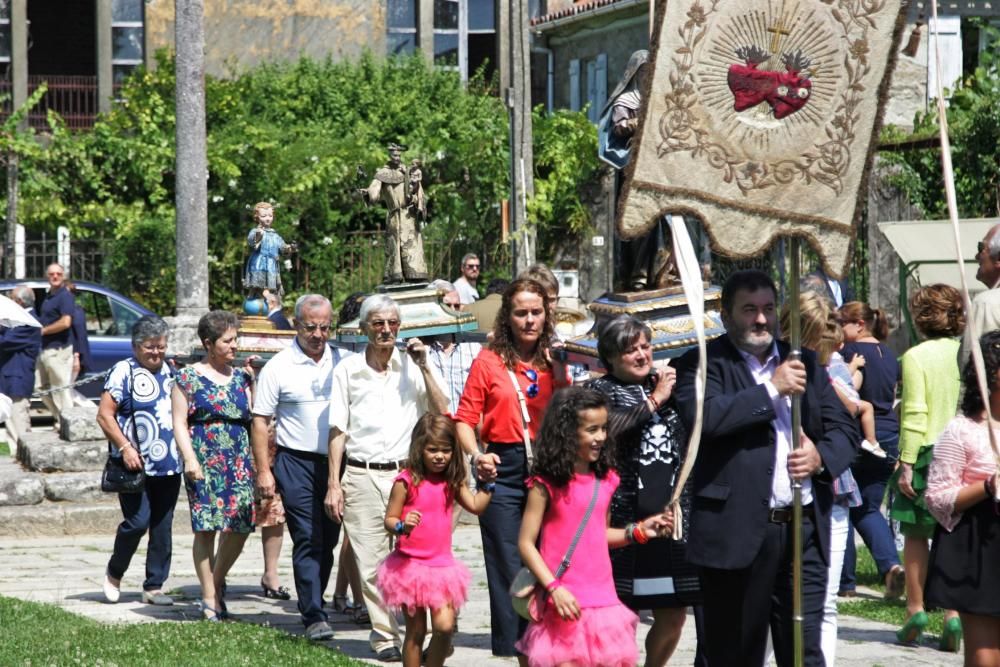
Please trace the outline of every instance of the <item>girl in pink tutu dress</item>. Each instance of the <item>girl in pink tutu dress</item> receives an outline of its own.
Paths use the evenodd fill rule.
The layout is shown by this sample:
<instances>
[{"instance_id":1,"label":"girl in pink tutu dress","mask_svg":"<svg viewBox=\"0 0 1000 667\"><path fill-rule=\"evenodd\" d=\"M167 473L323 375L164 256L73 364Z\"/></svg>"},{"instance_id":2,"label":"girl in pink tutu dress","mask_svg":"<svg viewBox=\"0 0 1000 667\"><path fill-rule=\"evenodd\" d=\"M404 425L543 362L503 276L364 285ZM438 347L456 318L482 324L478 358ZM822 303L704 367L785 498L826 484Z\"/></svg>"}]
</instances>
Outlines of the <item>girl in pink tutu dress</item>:
<instances>
[{"instance_id":1,"label":"girl in pink tutu dress","mask_svg":"<svg viewBox=\"0 0 1000 667\"><path fill-rule=\"evenodd\" d=\"M406 667L420 667L421 652L427 629L427 613L430 609L432 632L425 665L441 667L448 652L455 625L456 612L466 600L471 575L467 567L453 557L451 545L453 505L457 502L471 513L478 515L488 506L495 484L482 482L474 495L465 484L466 467L457 442L454 422L448 416L428 414L420 418L413 430L409 455L405 468L395 479L391 490L385 517L385 528L397 536L396 548L380 565L377 571L376 585L386 604L404 612L406 629L403 647L403 662Z\"/></svg>"},{"instance_id":2,"label":"girl in pink tutu dress","mask_svg":"<svg viewBox=\"0 0 1000 667\"><path fill-rule=\"evenodd\" d=\"M672 516L660 513L624 528L609 527L609 504L620 479L612 467L613 449L607 441L608 406L603 394L577 386L557 391L548 408L538 438L527 503L519 536L519 549L524 562L548 593L539 622L532 621L516 648L526 655L530 667L632 667L638 662L636 635L638 616L619 601L615 589L608 549L632 543L643 543L672 531ZM584 518L598 480L598 497L565 571L558 580L554 575Z\"/></svg>"}]
</instances>

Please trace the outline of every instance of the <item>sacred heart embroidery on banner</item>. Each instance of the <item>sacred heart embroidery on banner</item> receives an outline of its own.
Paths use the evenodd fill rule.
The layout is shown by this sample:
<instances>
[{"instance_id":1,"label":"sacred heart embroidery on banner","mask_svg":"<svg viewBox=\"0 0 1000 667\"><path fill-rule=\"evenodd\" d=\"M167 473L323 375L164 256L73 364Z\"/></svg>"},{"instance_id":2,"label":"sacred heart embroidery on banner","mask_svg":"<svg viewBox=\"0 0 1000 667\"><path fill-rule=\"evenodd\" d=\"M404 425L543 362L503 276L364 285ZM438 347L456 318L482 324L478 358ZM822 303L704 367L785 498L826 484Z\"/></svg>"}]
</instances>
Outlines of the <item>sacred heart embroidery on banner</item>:
<instances>
[{"instance_id":1,"label":"sacred heart embroidery on banner","mask_svg":"<svg viewBox=\"0 0 1000 667\"><path fill-rule=\"evenodd\" d=\"M782 61L786 71L770 71L758 69L760 65L770 59L771 55L757 45L737 47L736 54L745 64L734 64L730 66L727 79L729 88L734 97L734 109L739 112L756 106L765 102L770 106L776 119L781 119L803 108L809 100L812 84L806 72L810 64L810 59L803 54L801 50L783 54Z\"/></svg>"}]
</instances>

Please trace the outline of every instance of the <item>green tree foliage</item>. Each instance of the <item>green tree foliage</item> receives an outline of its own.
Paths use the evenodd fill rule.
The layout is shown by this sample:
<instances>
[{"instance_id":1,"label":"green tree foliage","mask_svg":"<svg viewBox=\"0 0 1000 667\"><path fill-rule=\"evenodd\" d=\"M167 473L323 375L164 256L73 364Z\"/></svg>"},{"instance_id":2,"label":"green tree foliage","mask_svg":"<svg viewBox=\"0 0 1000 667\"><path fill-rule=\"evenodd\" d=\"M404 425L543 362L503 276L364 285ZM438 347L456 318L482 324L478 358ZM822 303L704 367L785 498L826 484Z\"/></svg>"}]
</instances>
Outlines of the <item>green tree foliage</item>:
<instances>
[{"instance_id":1,"label":"green tree foliage","mask_svg":"<svg viewBox=\"0 0 1000 667\"><path fill-rule=\"evenodd\" d=\"M300 246L299 268L308 267L309 288L339 299L349 291L339 272L348 232L377 229L386 214L380 206L366 207L356 194L386 160L386 146L391 140L408 145L404 160L421 160L430 207L425 239L438 250L451 250L454 266L430 266L434 274L451 277L463 252L474 251L486 257L501 257L499 202L508 195L508 117L500 99L487 93L488 82L476 78L463 87L453 73L435 70L420 57L386 61L365 55L356 63L302 60L295 63L266 65L222 80L209 78L206 85L211 300L213 307L234 307L240 302L240 277L254 202L268 200L276 204L276 231ZM22 220L36 229L68 225L77 237L103 233L116 239L108 248L105 274L109 283L163 313L174 308L174 72L172 59L161 52L155 70L140 71L128 80L111 112L98 118L92 133L70 133L57 117L50 120L51 136L44 150L23 158ZM536 117L539 195L531 205L533 220L552 243L587 227L588 215L579 205L577 190L596 168L596 134L581 114L560 113L550 118ZM301 269L287 284L295 291L307 289ZM551 252L540 247L540 258Z\"/></svg>"},{"instance_id":2,"label":"green tree foliage","mask_svg":"<svg viewBox=\"0 0 1000 667\"><path fill-rule=\"evenodd\" d=\"M991 47L981 53L979 65L950 96L947 113L959 217L993 217L1000 214L1000 121L1000 31L985 25L980 28L989 33ZM939 148L880 153L881 159L899 167L893 181L904 190L912 202L931 218L946 218L947 213ZM916 116L914 131L909 135L896 128L887 128L882 140L900 141L938 136L938 117L936 109Z\"/></svg>"}]
</instances>

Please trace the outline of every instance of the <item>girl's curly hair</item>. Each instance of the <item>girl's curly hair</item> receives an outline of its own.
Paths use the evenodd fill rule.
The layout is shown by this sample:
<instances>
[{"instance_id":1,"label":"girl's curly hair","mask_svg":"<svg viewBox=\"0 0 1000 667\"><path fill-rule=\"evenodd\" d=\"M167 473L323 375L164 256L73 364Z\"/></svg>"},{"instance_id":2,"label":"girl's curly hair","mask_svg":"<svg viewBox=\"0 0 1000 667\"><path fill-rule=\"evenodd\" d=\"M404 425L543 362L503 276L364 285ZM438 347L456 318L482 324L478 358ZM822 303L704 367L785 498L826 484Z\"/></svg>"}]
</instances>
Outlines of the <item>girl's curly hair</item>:
<instances>
[{"instance_id":1,"label":"girl's curly hair","mask_svg":"<svg viewBox=\"0 0 1000 667\"><path fill-rule=\"evenodd\" d=\"M578 455L578 431L581 412L592 409L608 409L608 402L604 395L594 390L577 386L572 386L557 391L549 403L535 446L535 456L532 473L543 477L556 486L565 486L572 478ZM614 466L614 447L609 435L597 461L591 464L591 468L597 477L603 479Z\"/></svg>"},{"instance_id":2,"label":"girl's curly hair","mask_svg":"<svg viewBox=\"0 0 1000 667\"><path fill-rule=\"evenodd\" d=\"M508 368L515 369L518 358L517 346L510 323L513 307L512 300L518 293L527 292L535 294L541 298L544 309L544 323L535 351L532 365L539 370L548 370L551 366L545 356L545 350L549 348L554 335L553 316L549 311L548 296L543 286L534 280L528 279L517 279L511 283L503 293L502 302L494 323L493 338L489 348L500 356Z\"/></svg>"},{"instance_id":3,"label":"girl's curly hair","mask_svg":"<svg viewBox=\"0 0 1000 667\"><path fill-rule=\"evenodd\" d=\"M971 419L978 419L987 407L980 392L973 360L971 355L963 371L962 380L964 389L960 404L960 410L963 415ZM980 344L984 361L987 389L991 394L998 390L998 371L1000 371L1000 330L995 330L983 334L980 339Z\"/></svg>"},{"instance_id":4,"label":"girl's curly hair","mask_svg":"<svg viewBox=\"0 0 1000 667\"><path fill-rule=\"evenodd\" d=\"M423 453L425 448L429 443L442 444L452 449L452 456L443 474L452 498L456 497L466 478L466 470L463 456L459 448L454 420L448 416L426 413L418 419L412 431L410 448L408 458L404 467L410 471L414 487L428 476L424 466Z\"/></svg>"}]
</instances>

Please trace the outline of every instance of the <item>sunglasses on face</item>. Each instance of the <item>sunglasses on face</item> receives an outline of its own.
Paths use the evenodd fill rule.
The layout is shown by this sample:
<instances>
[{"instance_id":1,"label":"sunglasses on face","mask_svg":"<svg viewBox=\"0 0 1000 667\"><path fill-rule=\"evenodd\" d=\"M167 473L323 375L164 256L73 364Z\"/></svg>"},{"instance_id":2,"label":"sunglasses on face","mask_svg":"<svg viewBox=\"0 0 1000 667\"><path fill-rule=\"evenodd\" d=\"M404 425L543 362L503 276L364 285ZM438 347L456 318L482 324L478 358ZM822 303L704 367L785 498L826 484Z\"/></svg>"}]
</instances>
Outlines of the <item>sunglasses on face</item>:
<instances>
[{"instance_id":1,"label":"sunglasses on face","mask_svg":"<svg viewBox=\"0 0 1000 667\"><path fill-rule=\"evenodd\" d=\"M331 328L330 324L301 323L300 325L302 329L308 333L313 333L318 330L323 333L328 333Z\"/></svg>"},{"instance_id":2,"label":"sunglasses on face","mask_svg":"<svg viewBox=\"0 0 1000 667\"><path fill-rule=\"evenodd\" d=\"M539 394L540 389L537 383L538 377L537 371L533 369L527 369L523 371L525 375L531 383L527 388L526 393L527 397L534 398Z\"/></svg>"},{"instance_id":3,"label":"sunglasses on face","mask_svg":"<svg viewBox=\"0 0 1000 667\"><path fill-rule=\"evenodd\" d=\"M480 269L480 265L476 264L475 265L469 264L470 265L466 265L466 268L470 270L478 270Z\"/></svg>"}]
</instances>

